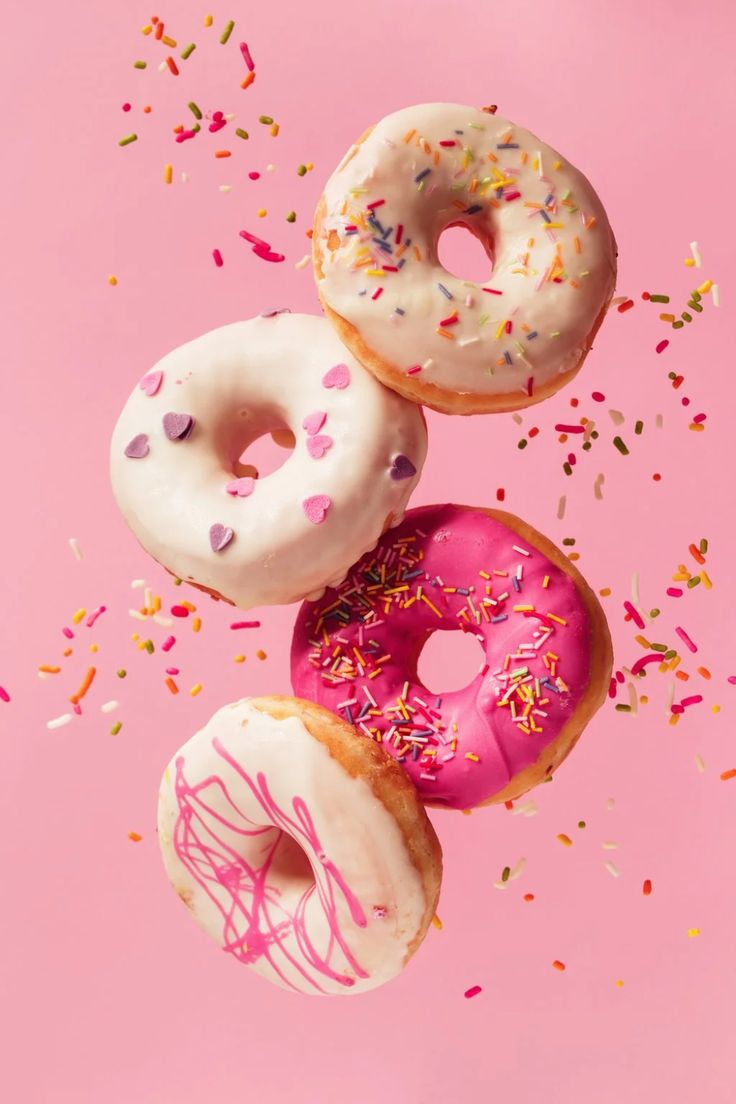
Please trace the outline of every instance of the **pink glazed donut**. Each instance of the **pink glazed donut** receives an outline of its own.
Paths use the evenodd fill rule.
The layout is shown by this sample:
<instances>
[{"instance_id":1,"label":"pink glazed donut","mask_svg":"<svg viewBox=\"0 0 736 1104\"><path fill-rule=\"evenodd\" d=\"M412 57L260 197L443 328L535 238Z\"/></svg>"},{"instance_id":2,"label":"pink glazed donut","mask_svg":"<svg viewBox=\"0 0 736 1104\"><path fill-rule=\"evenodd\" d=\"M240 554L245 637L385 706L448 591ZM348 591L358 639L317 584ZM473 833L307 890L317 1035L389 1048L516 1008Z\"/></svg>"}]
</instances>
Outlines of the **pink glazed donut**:
<instances>
[{"instance_id":1,"label":"pink glazed donut","mask_svg":"<svg viewBox=\"0 0 736 1104\"><path fill-rule=\"evenodd\" d=\"M589 720L605 699L612 666L611 640L603 611L593 591L563 553L530 526L506 512L451 505L416 508L353 567L340 588L328 590L320 601L302 604L292 642L291 667L294 692L336 711L382 745L404 766L426 804L458 809L511 800L548 778L573 747ZM474 634L484 650L484 665L466 688L437 696L422 685L417 676L417 659L428 637L437 630L459 630Z\"/></svg>"}]
</instances>

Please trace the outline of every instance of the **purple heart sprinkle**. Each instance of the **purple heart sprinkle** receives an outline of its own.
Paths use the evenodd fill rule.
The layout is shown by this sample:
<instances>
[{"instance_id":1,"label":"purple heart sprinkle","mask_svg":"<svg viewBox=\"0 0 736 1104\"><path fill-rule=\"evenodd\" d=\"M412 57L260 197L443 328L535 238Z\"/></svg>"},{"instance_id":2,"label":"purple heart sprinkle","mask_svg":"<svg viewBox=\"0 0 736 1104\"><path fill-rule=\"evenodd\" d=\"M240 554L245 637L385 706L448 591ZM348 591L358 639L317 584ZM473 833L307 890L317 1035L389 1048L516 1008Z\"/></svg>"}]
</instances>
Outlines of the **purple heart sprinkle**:
<instances>
[{"instance_id":1,"label":"purple heart sprinkle","mask_svg":"<svg viewBox=\"0 0 736 1104\"><path fill-rule=\"evenodd\" d=\"M210 527L209 534L211 547L214 552L220 552L224 550L233 539L234 533L232 529L219 523L215 523Z\"/></svg>"},{"instance_id":2,"label":"purple heart sprinkle","mask_svg":"<svg viewBox=\"0 0 736 1104\"><path fill-rule=\"evenodd\" d=\"M149 449L148 436L144 432L135 436L126 447L124 451L125 456L129 458L143 458L148 455Z\"/></svg>"},{"instance_id":3,"label":"purple heart sprinkle","mask_svg":"<svg viewBox=\"0 0 736 1104\"><path fill-rule=\"evenodd\" d=\"M409 458L403 454L399 454L393 460L390 472L391 478L397 481L412 477L416 474L416 468Z\"/></svg>"},{"instance_id":4,"label":"purple heart sprinkle","mask_svg":"<svg viewBox=\"0 0 736 1104\"><path fill-rule=\"evenodd\" d=\"M183 413L168 412L163 417L163 426L165 434L169 440L185 440L190 436L196 420L189 414Z\"/></svg>"}]
</instances>

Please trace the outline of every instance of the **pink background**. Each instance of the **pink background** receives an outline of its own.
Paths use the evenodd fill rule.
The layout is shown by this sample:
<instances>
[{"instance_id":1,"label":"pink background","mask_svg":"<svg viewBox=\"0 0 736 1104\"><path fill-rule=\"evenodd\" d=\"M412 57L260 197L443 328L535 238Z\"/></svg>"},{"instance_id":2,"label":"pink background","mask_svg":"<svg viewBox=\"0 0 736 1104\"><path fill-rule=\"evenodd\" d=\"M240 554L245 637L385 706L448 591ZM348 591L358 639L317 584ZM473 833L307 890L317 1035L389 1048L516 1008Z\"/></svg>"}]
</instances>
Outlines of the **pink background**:
<instances>
[{"instance_id":1,"label":"pink background","mask_svg":"<svg viewBox=\"0 0 736 1104\"><path fill-rule=\"evenodd\" d=\"M6 309L0 440L4 587L1 680L13 701L0 704L3 1094L20 1103L185 1104L202 1101L414 1102L501 1099L582 1102L733 1100L734 782L718 776L736 765L734 746L733 549L731 311L734 159L731 132L733 13L727 2L542 0L465 5L456 17L447 2L229 4L203 29L204 4L184 0L156 9L179 44L198 43L178 79L155 68L167 51L139 33L151 10L99 0L69 5L39 1L4 14L2 301ZM619 664L641 654L622 613L633 571L641 572L642 607L664 609L649 637L669 643L681 623L700 647L677 694L704 693L675 728L666 723L666 679L655 671L645 680L651 701L633 718L605 706L554 783L533 794L539 816L514 816L501 809L433 816L446 853L441 920L405 973L388 988L355 1000L311 1001L284 993L234 965L196 930L165 883L154 834L158 775L172 751L223 703L249 693L287 692L292 608L265 610L257 633L231 633L229 612L189 592L203 614L202 633L178 626L179 697L163 687L164 656L137 651L127 610L143 600L128 582L145 576L169 604L182 595L142 553L116 513L107 482L107 444L113 421L133 384L162 353L201 332L274 304L317 310L310 271L295 269L321 184L353 137L392 108L433 99L488 104L540 134L586 171L608 207L620 246L620 291L635 298L635 309L610 316L578 381L516 425L510 415L462 421L429 415L431 451L415 500L494 504L496 487L506 487L506 504L557 540L573 536L590 583L614 588L607 604ZM706 275L720 282L724 304L673 335L639 297L643 290L671 292L676 310ZM218 135L175 146L171 132L193 97L203 109L233 111L252 139ZM583 414L597 418L601 439L567 479L554 424ZM702 535L709 538L710 592L701 585L676 602L663 595L672 573ZM64 712L90 660L100 669L81 718L54 732L44 722ZM288 255L283 265L262 264L236 236L241 226L257 231ZM109 606L93 631L80 626L68 660L61 631L76 609ZM623 411L627 458L614 451L609 407ZM241 92L243 38L256 57L257 82ZM491 884L524 855L527 867L502 893ZM705 255L702 273L682 266L694 237ZM64 672L39 683L36 666L59 661ZM705 433L688 431L688 413L708 414ZM262 112L282 123L276 140L256 120ZM238 22L227 48L216 41L228 17ZM533 425L541 432L522 453L515 443ZM78 537L85 559L76 563L66 541ZM120 149L116 140L134 129L140 141ZM686 377L676 392L665 377L673 369ZM568 495L565 521L555 518L561 493ZM714 673L708 684L694 672L701 661ZM217 147L235 150L229 162L213 159ZM294 169L308 159L316 168L302 179ZM653 351L662 336L673 339L664 356ZM225 255L221 271L210 260L215 246ZM603 502L591 489L604 472ZM462 662L446 647L445 667ZM175 183L161 181L170 159Z\"/></svg>"}]
</instances>

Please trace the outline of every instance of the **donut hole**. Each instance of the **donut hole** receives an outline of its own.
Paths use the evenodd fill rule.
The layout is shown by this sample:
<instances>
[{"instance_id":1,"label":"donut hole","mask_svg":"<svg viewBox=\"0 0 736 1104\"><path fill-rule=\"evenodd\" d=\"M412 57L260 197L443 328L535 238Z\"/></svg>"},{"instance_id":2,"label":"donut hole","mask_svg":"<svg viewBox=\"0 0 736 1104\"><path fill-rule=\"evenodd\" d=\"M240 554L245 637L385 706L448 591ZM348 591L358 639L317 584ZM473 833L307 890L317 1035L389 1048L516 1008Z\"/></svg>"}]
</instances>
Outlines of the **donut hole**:
<instances>
[{"instance_id":1,"label":"donut hole","mask_svg":"<svg viewBox=\"0 0 736 1104\"><path fill-rule=\"evenodd\" d=\"M315 885L315 878L311 863L306 853L293 837L286 832L275 829L280 837L273 851L269 869L268 881L279 888L287 885L300 895L311 886Z\"/></svg>"},{"instance_id":2,"label":"donut hole","mask_svg":"<svg viewBox=\"0 0 736 1104\"><path fill-rule=\"evenodd\" d=\"M494 260L492 242L464 223L452 223L443 230L437 242L437 254L439 262L447 272L460 279L477 283L485 283L491 276Z\"/></svg>"},{"instance_id":3,"label":"donut hole","mask_svg":"<svg viewBox=\"0 0 736 1104\"><path fill-rule=\"evenodd\" d=\"M295 446L295 436L285 423L277 420L254 428L244 439L236 437L233 443L230 465L233 474L238 478L249 476L256 478L264 478L277 470L286 462Z\"/></svg>"},{"instance_id":4,"label":"donut hole","mask_svg":"<svg viewBox=\"0 0 736 1104\"><path fill-rule=\"evenodd\" d=\"M460 631L438 630L432 632L424 642L417 660L417 675L420 682L429 692L438 696L464 688L474 681L486 661L482 641L473 634Z\"/></svg>"}]
</instances>

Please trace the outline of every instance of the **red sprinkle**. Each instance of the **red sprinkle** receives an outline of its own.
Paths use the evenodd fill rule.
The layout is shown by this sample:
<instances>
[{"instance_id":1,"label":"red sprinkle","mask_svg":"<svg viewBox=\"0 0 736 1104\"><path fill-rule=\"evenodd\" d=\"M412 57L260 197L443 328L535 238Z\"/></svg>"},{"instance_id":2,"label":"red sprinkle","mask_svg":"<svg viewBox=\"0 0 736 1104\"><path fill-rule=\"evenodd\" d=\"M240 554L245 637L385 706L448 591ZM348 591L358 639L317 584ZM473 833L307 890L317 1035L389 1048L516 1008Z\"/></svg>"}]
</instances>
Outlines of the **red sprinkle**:
<instances>
[{"instance_id":1,"label":"red sprinkle","mask_svg":"<svg viewBox=\"0 0 736 1104\"><path fill-rule=\"evenodd\" d=\"M122 105L122 110L125 112L129 112L131 109L131 104L127 102Z\"/></svg>"},{"instance_id":2,"label":"red sprinkle","mask_svg":"<svg viewBox=\"0 0 736 1104\"><path fill-rule=\"evenodd\" d=\"M666 591L667 595L671 597L680 598L683 594L682 589L673 587L668 587Z\"/></svg>"},{"instance_id":3,"label":"red sprinkle","mask_svg":"<svg viewBox=\"0 0 736 1104\"><path fill-rule=\"evenodd\" d=\"M659 342L656 346L656 353L660 354L668 347L669 343L669 339L664 339Z\"/></svg>"},{"instance_id":4,"label":"red sprinkle","mask_svg":"<svg viewBox=\"0 0 736 1104\"><path fill-rule=\"evenodd\" d=\"M633 300L629 299L618 305L618 313L624 313L629 310L635 305Z\"/></svg>"},{"instance_id":5,"label":"red sprinkle","mask_svg":"<svg viewBox=\"0 0 736 1104\"><path fill-rule=\"evenodd\" d=\"M378 207L384 204L385 200L381 199L366 205L368 210L373 210Z\"/></svg>"},{"instance_id":6,"label":"red sprinkle","mask_svg":"<svg viewBox=\"0 0 736 1104\"><path fill-rule=\"evenodd\" d=\"M465 998L471 998L477 995L482 992L482 987L478 985L475 985L466 990L464 994Z\"/></svg>"},{"instance_id":7,"label":"red sprinkle","mask_svg":"<svg viewBox=\"0 0 736 1104\"><path fill-rule=\"evenodd\" d=\"M647 896L651 894L652 890L652 883L650 879L646 879L643 883L642 890L643 894Z\"/></svg>"},{"instance_id":8,"label":"red sprinkle","mask_svg":"<svg viewBox=\"0 0 736 1104\"><path fill-rule=\"evenodd\" d=\"M255 67L253 60L248 47L246 43L242 42L240 44L240 50L249 71L253 71Z\"/></svg>"},{"instance_id":9,"label":"red sprinkle","mask_svg":"<svg viewBox=\"0 0 736 1104\"><path fill-rule=\"evenodd\" d=\"M591 396L593 400L597 402L601 402L605 401L605 395L598 391L594 391Z\"/></svg>"},{"instance_id":10,"label":"red sprinkle","mask_svg":"<svg viewBox=\"0 0 736 1104\"><path fill-rule=\"evenodd\" d=\"M695 644L685 631L685 630L676 625L675 630L677 634L683 641L692 653L697 653L698 649Z\"/></svg>"},{"instance_id":11,"label":"red sprinkle","mask_svg":"<svg viewBox=\"0 0 736 1104\"><path fill-rule=\"evenodd\" d=\"M496 495L497 501L503 502L505 499L505 492L504 488L497 488Z\"/></svg>"},{"instance_id":12,"label":"red sprinkle","mask_svg":"<svg viewBox=\"0 0 736 1104\"><path fill-rule=\"evenodd\" d=\"M643 629L645 628L645 623L633 605L628 601L623 601L624 608L630 617L634 622L638 628Z\"/></svg>"},{"instance_id":13,"label":"red sprinkle","mask_svg":"<svg viewBox=\"0 0 736 1104\"><path fill-rule=\"evenodd\" d=\"M172 648L176 641L176 638L173 636L169 636L162 645L162 651L167 652Z\"/></svg>"},{"instance_id":14,"label":"red sprinkle","mask_svg":"<svg viewBox=\"0 0 736 1104\"><path fill-rule=\"evenodd\" d=\"M10 696L4 687L0 686L0 700L7 703L11 701Z\"/></svg>"},{"instance_id":15,"label":"red sprinkle","mask_svg":"<svg viewBox=\"0 0 736 1104\"><path fill-rule=\"evenodd\" d=\"M254 181L259 179L260 177L260 173L256 171L251 171L248 173L249 179L254 180Z\"/></svg>"},{"instance_id":16,"label":"red sprinkle","mask_svg":"<svg viewBox=\"0 0 736 1104\"><path fill-rule=\"evenodd\" d=\"M170 71L174 75L179 75L179 71L174 60L171 56L167 56L166 63Z\"/></svg>"},{"instance_id":17,"label":"red sprinkle","mask_svg":"<svg viewBox=\"0 0 736 1104\"><path fill-rule=\"evenodd\" d=\"M222 267L224 262L221 253L219 249L215 249L211 252L216 266L218 267Z\"/></svg>"},{"instance_id":18,"label":"red sprinkle","mask_svg":"<svg viewBox=\"0 0 736 1104\"><path fill-rule=\"evenodd\" d=\"M187 607L180 605L173 605L170 611L173 616L179 618L187 618L190 612Z\"/></svg>"},{"instance_id":19,"label":"red sprinkle","mask_svg":"<svg viewBox=\"0 0 736 1104\"><path fill-rule=\"evenodd\" d=\"M721 773L720 778L721 780L726 781L731 779L736 778L736 769L730 769Z\"/></svg>"},{"instance_id":20,"label":"red sprinkle","mask_svg":"<svg viewBox=\"0 0 736 1104\"><path fill-rule=\"evenodd\" d=\"M245 621L233 622L230 626L231 630L247 629L260 627L261 622L257 620L252 621Z\"/></svg>"},{"instance_id":21,"label":"red sprinkle","mask_svg":"<svg viewBox=\"0 0 736 1104\"><path fill-rule=\"evenodd\" d=\"M635 676L641 672L648 664L662 661L662 653L651 653L637 659L631 668L631 674Z\"/></svg>"},{"instance_id":22,"label":"red sprinkle","mask_svg":"<svg viewBox=\"0 0 736 1104\"><path fill-rule=\"evenodd\" d=\"M584 433L584 427L576 425L556 424L555 427L555 431L570 434L579 434Z\"/></svg>"}]
</instances>

